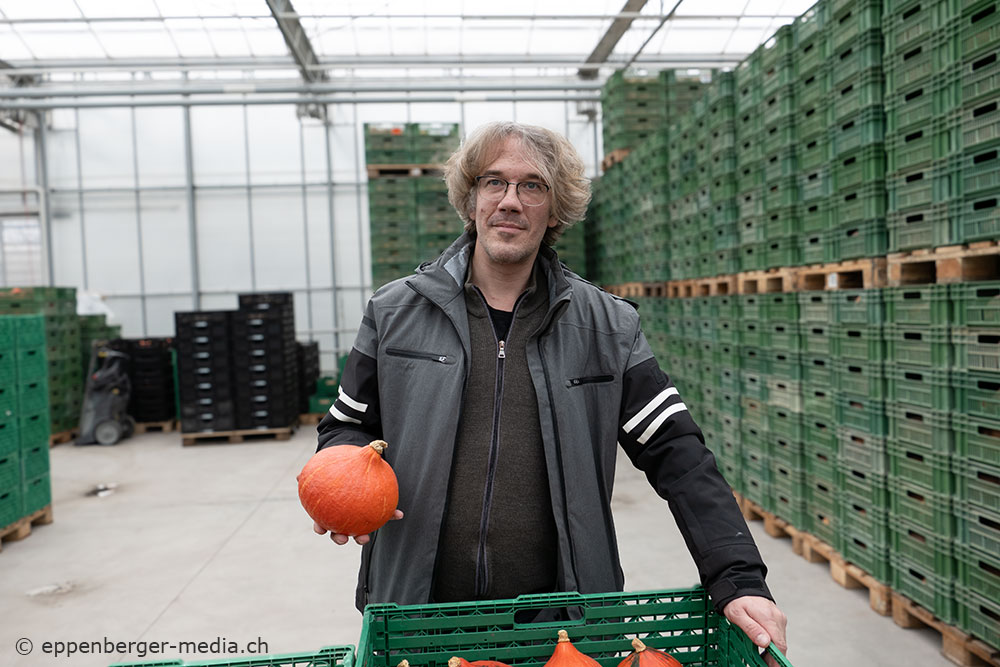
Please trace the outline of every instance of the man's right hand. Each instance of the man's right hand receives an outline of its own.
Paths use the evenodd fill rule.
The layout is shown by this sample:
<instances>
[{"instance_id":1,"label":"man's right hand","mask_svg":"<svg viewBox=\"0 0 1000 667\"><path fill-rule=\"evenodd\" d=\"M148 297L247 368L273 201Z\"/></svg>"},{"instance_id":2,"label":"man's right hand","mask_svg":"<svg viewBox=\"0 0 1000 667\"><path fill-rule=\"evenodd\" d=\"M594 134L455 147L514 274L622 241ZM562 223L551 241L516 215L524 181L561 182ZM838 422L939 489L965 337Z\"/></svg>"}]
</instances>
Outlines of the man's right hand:
<instances>
[{"instance_id":1,"label":"man's right hand","mask_svg":"<svg viewBox=\"0 0 1000 667\"><path fill-rule=\"evenodd\" d=\"M336 533L330 533L330 539L339 545L345 545L352 536L356 544L363 545L370 541L370 534L354 536ZM317 523L315 521L313 527L314 532L320 535L326 534L328 531ZM391 520L397 520L402 519L404 515L401 510L396 509Z\"/></svg>"}]
</instances>

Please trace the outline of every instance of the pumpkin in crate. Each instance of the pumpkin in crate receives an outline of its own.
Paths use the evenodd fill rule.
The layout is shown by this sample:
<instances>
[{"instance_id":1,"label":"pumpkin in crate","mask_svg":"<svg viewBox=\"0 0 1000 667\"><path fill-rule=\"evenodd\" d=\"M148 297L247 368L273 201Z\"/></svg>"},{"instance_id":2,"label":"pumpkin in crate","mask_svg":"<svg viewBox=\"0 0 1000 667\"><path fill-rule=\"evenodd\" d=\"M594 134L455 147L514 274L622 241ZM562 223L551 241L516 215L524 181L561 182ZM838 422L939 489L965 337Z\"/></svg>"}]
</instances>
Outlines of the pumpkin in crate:
<instances>
[{"instance_id":1,"label":"pumpkin in crate","mask_svg":"<svg viewBox=\"0 0 1000 667\"><path fill-rule=\"evenodd\" d=\"M600 667L600 663L579 651L572 643L569 638L568 633L564 630L559 630L557 644L551 656L544 667Z\"/></svg>"},{"instance_id":2,"label":"pumpkin in crate","mask_svg":"<svg viewBox=\"0 0 1000 667\"><path fill-rule=\"evenodd\" d=\"M632 643L633 651L620 662L618 667L681 667L681 663L677 659L662 651L652 648L647 647L639 638L633 638Z\"/></svg>"}]
</instances>

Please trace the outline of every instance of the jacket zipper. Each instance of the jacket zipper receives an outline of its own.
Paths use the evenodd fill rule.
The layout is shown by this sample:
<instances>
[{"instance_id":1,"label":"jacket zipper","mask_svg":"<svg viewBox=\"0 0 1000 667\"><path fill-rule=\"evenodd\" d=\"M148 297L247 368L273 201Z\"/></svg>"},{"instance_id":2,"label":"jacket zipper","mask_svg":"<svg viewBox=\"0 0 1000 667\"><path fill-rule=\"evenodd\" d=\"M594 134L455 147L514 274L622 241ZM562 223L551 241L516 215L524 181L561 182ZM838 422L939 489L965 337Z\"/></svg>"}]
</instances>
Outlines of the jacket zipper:
<instances>
[{"instance_id":1,"label":"jacket zipper","mask_svg":"<svg viewBox=\"0 0 1000 667\"><path fill-rule=\"evenodd\" d=\"M437 355L437 354L403 350L396 348L387 348L386 353L393 356L433 361L440 363L447 363L448 359L447 355Z\"/></svg>"},{"instance_id":2,"label":"jacket zipper","mask_svg":"<svg viewBox=\"0 0 1000 667\"><path fill-rule=\"evenodd\" d=\"M498 464L500 424L504 378L504 366L506 355L506 341L499 339L492 318L489 314L489 307L480 290L475 288L487 310L487 317L497 343L496 377L492 429L488 459L487 476L480 525L475 582L476 598L483 598L487 593L489 578L489 571L487 559L487 536L496 470ZM522 294L514 304L511 322L506 337L508 341L516 319L516 312L521 300Z\"/></svg>"}]
</instances>

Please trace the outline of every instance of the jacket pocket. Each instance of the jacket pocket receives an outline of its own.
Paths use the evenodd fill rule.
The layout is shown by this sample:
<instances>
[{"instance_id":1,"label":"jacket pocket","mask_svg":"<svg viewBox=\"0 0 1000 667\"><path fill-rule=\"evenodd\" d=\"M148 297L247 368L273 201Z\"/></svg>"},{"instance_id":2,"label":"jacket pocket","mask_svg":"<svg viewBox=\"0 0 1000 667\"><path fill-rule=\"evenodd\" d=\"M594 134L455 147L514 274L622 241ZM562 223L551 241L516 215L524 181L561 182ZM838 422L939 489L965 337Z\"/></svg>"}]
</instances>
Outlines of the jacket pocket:
<instances>
[{"instance_id":1,"label":"jacket pocket","mask_svg":"<svg viewBox=\"0 0 1000 667\"><path fill-rule=\"evenodd\" d=\"M592 384L608 383L614 381L614 376L609 374L602 375L584 376L566 380L566 387L574 387Z\"/></svg>"},{"instance_id":2,"label":"jacket pocket","mask_svg":"<svg viewBox=\"0 0 1000 667\"><path fill-rule=\"evenodd\" d=\"M446 364L452 364L456 361L452 356L429 352L400 349L401 348L386 348L385 353L390 356L429 361Z\"/></svg>"}]
</instances>

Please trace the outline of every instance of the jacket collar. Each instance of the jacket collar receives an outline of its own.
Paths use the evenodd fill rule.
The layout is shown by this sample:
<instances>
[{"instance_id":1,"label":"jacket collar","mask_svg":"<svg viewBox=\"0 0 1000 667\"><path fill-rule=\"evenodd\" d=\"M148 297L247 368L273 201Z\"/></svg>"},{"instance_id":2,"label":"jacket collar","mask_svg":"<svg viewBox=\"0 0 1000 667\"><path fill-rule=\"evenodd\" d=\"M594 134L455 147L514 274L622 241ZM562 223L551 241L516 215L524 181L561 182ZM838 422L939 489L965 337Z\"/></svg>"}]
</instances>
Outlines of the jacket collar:
<instances>
[{"instance_id":1,"label":"jacket collar","mask_svg":"<svg viewBox=\"0 0 1000 667\"><path fill-rule=\"evenodd\" d=\"M463 296L464 288L474 246L476 240L466 231L435 260L419 267L416 274L406 281L414 290L446 310L457 299ZM541 266L549 292L549 307L546 319L546 328L557 310L561 312L563 308L562 304L570 299L573 290L555 251L543 243L536 259L536 267Z\"/></svg>"}]
</instances>

